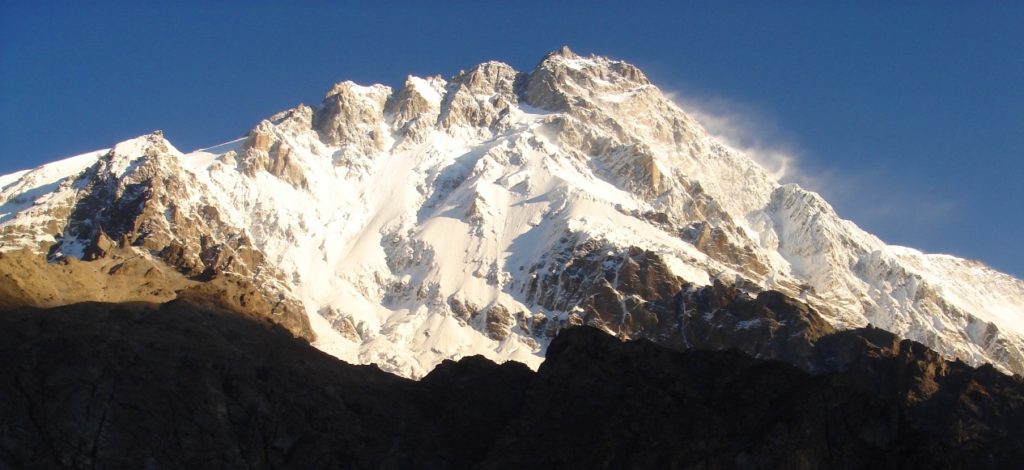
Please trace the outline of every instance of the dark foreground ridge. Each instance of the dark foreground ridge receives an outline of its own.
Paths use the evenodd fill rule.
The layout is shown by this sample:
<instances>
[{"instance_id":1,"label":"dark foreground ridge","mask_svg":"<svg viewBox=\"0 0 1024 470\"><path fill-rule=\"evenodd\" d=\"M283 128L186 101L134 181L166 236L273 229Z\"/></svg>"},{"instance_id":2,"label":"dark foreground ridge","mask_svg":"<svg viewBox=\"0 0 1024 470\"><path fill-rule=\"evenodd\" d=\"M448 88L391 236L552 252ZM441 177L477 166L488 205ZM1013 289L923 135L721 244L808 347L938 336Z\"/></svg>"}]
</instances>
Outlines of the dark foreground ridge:
<instances>
[{"instance_id":1,"label":"dark foreground ridge","mask_svg":"<svg viewBox=\"0 0 1024 470\"><path fill-rule=\"evenodd\" d=\"M420 383L396 377L371 366L352 366L325 355L282 329L233 314L203 310L179 301L166 304L81 304L45 310L21 309L0 315L0 467L7 468L861 468L1012 468L1024 461L1024 383L987 367L977 369L945 360L917 343L899 340L881 330L865 329L830 334L817 341L809 355L832 371L814 375L782 362L752 358L733 351L674 351L643 340L625 343L588 326L565 330L551 343L546 361L536 374L517 363L497 365L477 356L443 363Z\"/></svg>"}]
</instances>

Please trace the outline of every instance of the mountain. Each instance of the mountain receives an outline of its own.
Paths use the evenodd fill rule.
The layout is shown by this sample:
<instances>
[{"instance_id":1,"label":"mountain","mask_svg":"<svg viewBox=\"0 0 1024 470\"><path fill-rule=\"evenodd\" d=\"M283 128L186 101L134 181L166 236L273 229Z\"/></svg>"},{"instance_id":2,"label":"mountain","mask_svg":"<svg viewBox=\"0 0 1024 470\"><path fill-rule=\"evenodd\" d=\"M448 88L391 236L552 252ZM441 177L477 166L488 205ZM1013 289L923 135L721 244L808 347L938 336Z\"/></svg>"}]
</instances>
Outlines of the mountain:
<instances>
[{"instance_id":1,"label":"mountain","mask_svg":"<svg viewBox=\"0 0 1024 470\"><path fill-rule=\"evenodd\" d=\"M813 375L781 362L758 359L728 351L673 351L645 340L623 342L589 326L565 329L550 343L547 359L536 373L513 361L498 365L478 356L443 362L419 382L400 378L374 367L345 364L313 348L281 328L217 309L199 309L180 300L160 305L83 303L48 309L22 308L0 316L0 467L19 468L513 468L1013 468L1024 456L1024 382L987 366L978 369L945 360L923 346L876 329L849 329L823 337L806 357L831 364L832 371Z\"/></svg>"},{"instance_id":2,"label":"mountain","mask_svg":"<svg viewBox=\"0 0 1024 470\"><path fill-rule=\"evenodd\" d=\"M582 57L564 48L548 55L528 74L496 61L480 64L449 79L408 77L401 89L342 82L332 87L318 107L300 105L263 120L241 140L184 154L157 132L104 149L0 178L0 308L51 307L86 301L163 303L178 300L276 322L327 352L352 363L373 364L406 377L421 378L443 360L479 354L498 361L515 360L537 369L559 329L587 323L624 339L645 338L677 349L738 347L760 357L799 358L798 349L836 331L873 325L972 364L990 363L1004 372L1024 373L1024 282L975 262L888 245L839 216L821 196L792 184L781 184L753 160L717 140L630 64L601 57ZM797 311L814 311L813 320L789 321Z\"/></svg>"}]
</instances>

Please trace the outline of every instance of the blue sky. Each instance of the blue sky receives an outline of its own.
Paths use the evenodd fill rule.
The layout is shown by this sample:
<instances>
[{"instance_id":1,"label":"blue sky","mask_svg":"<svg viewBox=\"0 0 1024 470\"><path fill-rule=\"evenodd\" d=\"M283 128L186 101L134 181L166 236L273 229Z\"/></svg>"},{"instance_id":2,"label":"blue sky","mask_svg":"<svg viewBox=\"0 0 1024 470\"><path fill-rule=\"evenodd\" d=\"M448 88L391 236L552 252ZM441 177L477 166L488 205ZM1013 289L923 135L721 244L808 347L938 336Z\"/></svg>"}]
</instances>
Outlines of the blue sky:
<instances>
[{"instance_id":1,"label":"blue sky","mask_svg":"<svg viewBox=\"0 0 1024 470\"><path fill-rule=\"evenodd\" d=\"M497 59L527 71L547 52L565 43L579 53L605 55L633 62L688 109L704 117L714 130L773 165L788 164L788 178L821 192L842 214L888 242L975 259L1020 277L1024 276L1024 219L1024 84L1024 7L1022 3L739 2L730 4L632 1L606 5L595 2L447 2L437 6L421 2L302 2L298 7L256 2L0 2L0 174L98 148L160 128L178 148L187 151L236 138L266 116L301 102L316 104L332 83L346 79L364 83L401 84L406 74L449 76L484 60Z\"/></svg>"}]
</instances>

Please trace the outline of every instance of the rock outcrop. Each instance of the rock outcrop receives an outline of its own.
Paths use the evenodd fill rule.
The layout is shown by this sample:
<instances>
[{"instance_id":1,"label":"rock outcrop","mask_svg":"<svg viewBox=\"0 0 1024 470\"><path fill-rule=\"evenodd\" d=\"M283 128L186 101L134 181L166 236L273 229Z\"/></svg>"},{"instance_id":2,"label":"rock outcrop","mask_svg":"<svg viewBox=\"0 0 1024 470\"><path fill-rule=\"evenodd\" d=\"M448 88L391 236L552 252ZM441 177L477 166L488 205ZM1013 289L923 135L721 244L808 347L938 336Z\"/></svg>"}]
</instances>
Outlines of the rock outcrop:
<instances>
[{"instance_id":1,"label":"rock outcrop","mask_svg":"<svg viewBox=\"0 0 1024 470\"><path fill-rule=\"evenodd\" d=\"M509 123L502 123L502 118L508 114L512 106L518 103L517 83L525 77L507 64L497 62L487 62L455 76L449 83L438 121L439 126L446 129L456 129L460 128L477 129L498 132L505 130Z\"/></svg>"},{"instance_id":2,"label":"rock outcrop","mask_svg":"<svg viewBox=\"0 0 1024 470\"><path fill-rule=\"evenodd\" d=\"M253 177L259 171L265 171L299 188L309 188L302 168L296 161L290 146L274 135L274 127L270 122L265 120L252 130L241 147L241 169L246 175Z\"/></svg>"},{"instance_id":3,"label":"rock outcrop","mask_svg":"<svg viewBox=\"0 0 1024 470\"><path fill-rule=\"evenodd\" d=\"M323 102L313 116L312 125L326 144L340 148L340 156L334 160L340 164L349 164L363 157L373 156L384 150L387 134L384 118L384 109L391 92L390 87L379 85L365 88L348 80L335 85L325 96Z\"/></svg>"},{"instance_id":4,"label":"rock outcrop","mask_svg":"<svg viewBox=\"0 0 1024 470\"><path fill-rule=\"evenodd\" d=\"M441 110L442 97L445 93L447 82L440 77L423 78L408 76L403 86L388 105L388 112L392 117L392 126L396 133L411 143L419 143L426 139L434 128Z\"/></svg>"},{"instance_id":5,"label":"rock outcrop","mask_svg":"<svg viewBox=\"0 0 1024 470\"><path fill-rule=\"evenodd\" d=\"M737 284L714 280L711 286L697 286L675 275L656 253L632 247L623 253L615 253L605 244L593 240L577 245L568 258L555 258L533 267L534 281L524 288L528 299L547 309L578 312L580 323L591 325L623 339L647 339L678 350L693 348L705 350L739 350L753 357L782 360L809 371L823 370L810 353L819 339L836 331L817 311L803 302L776 291L752 291ZM563 320L545 323L541 330L525 328L537 336L554 335L562 328L575 325L570 317Z\"/></svg>"}]
</instances>

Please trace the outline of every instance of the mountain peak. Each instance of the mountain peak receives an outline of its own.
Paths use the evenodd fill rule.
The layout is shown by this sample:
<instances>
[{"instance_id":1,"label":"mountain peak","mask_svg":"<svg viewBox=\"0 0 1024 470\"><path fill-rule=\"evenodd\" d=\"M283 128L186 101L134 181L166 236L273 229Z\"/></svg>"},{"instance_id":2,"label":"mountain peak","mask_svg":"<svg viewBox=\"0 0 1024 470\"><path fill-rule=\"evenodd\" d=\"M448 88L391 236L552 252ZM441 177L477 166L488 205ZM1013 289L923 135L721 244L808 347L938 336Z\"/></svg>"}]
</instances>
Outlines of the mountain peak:
<instances>
[{"instance_id":1,"label":"mountain peak","mask_svg":"<svg viewBox=\"0 0 1024 470\"><path fill-rule=\"evenodd\" d=\"M121 155L127 155L143 153L151 150L160 151L166 151L172 146L166 139L162 130L156 130L149 133L117 143L112 149L113 153Z\"/></svg>"},{"instance_id":2,"label":"mountain peak","mask_svg":"<svg viewBox=\"0 0 1024 470\"><path fill-rule=\"evenodd\" d=\"M381 130L385 105L393 92L390 87L378 84L367 86L358 85L351 81L344 81L334 85L326 95L320 107L313 115L312 124L327 145L338 145L348 143L352 152L373 155L384 148L384 136Z\"/></svg>"},{"instance_id":3,"label":"mountain peak","mask_svg":"<svg viewBox=\"0 0 1024 470\"><path fill-rule=\"evenodd\" d=\"M323 98L326 100L337 95L343 95L347 97L360 96L366 96L389 95L391 91L390 87L380 84L375 84L367 86L360 85L350 80L335 83Z\"/></svg>"},{"instance_id":4,"label":"mountain peak","mask_svg":"<svg viewBox=\"0 0 1024 470\"><path fill-rule=\"evenodd\" d=\"M636 67L625 62L598 56L582 57L563 46L560 50L547 54L530 75L525 87L527 100L531 105L544 109L555 111L564 111L583 102L592 101L593 97L601 95L622 95L638 88L652 85L645 75Z\"/></svg>"},{"instance_id":5,"label":"mountain peak","mask_svg":"<svg viewBox=\"0 0 1024 470\"><path fill-rule=\"evenodd\" d=\"M242 141L184 158L157 132L67 163L7 177L0 201L0 249L59 250L73 258L86 251L101 258L109 238L133 253L171 267L202 287L217 279L248 279L246 288L226 289L236 307L250 306L254 295L276 322L281 301L295 322L307 316L324 350L353 362L372 363L406 376L421 377L441 360L476 354L537 365L553 335L566 326L587 324L623 338L648 338L683 349L700 337L739 338L792 327L764 292L774 292L818 312L831 328L850 328L873 324L974 364L990 361L1005 370L1024 371L1024 283L984 268L891 247L842 218L818 194L781 185L751 158L715 140L631 64L598 56L582 57L565 47L549 54L528 74L496 61L482 63L450 79L408 77L400 89L343 81L333 86L318 107L299 106L261 121Z\"/></svg>"},{"instance_id":6,"label":"mountain peak","mask_svg":"<svg viewBox=\"0 0 1024 470\"><path fill-rule=\"evenodd\" d=\"M170 142L166 140L161 130L157 130L150 133L131 139L123 141L115 145L103 160L107 162L109 174L117 178L124 177L136 163L145 158L156 158L166 154L175 154L180 155L180 153Z\"/></svg>"},{"instance_id":7,"label":"mountain peak","mask_svg":"<svg viewBox=\"0 0 1024 470\"><path fill-rule=\"evenodd\" d=\"M579 56L574 53L567 45L564 45L559 48L545 55L542 61L553 57L572 58L578 58Z\"/></svg>"}]
</instances>

